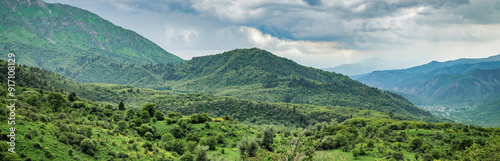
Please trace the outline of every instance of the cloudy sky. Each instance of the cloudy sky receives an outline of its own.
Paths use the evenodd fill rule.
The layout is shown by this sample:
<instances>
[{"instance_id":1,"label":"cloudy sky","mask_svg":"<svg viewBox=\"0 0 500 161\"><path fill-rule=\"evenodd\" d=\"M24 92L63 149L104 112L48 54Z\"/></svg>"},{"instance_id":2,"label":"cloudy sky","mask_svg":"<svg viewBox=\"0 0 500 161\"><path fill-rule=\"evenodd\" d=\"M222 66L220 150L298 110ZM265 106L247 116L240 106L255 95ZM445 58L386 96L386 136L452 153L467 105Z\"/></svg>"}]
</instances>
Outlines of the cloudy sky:
<instances>
[{"instance_id":1,"label":"cloudy sky","mask_svg":"<svg viewBox=\"0 0 500 161\"><path fill-rule=\"evenodd\" d=\"M443 61L460 58L478 58L500 54L500 2L491 0L351 0L347 1L335 0L139 0L46 0L46 2L67 4L91 11L119 26L135 31L154 42L166 50L185 59L190 59L195 56L210 55L237 48L245 48L258 47L269 51L277 55L291 59L303 65L320 68L352 63L365 59L375 57L391 62L395 68L404 68L422 64L434 60Z\"/></svg>"}]
</instances>

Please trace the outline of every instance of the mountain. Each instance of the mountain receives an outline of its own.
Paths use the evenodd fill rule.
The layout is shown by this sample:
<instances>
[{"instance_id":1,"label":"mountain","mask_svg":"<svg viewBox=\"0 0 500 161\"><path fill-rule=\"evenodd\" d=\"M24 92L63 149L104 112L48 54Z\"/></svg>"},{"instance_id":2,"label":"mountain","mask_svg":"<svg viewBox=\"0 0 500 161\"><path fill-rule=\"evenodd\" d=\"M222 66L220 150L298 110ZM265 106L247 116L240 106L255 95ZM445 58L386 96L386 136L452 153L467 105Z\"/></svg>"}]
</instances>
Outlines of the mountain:
<instances>
[{"instance_id":1,"label":"mountain","mask_svg":"<svg viewBox=\"0 0 500 161\"><path fill-rule=\"evenodd\" d=\"M422 157L427 160L437 159L478 160L482 159L493 160L498 157L499 128L486 128L453 123L434 123L404 120L399 120L390 113L344 107L317 106L300 104L258 102L204 94L173 94L166 92L120 85L92 84L79 84L46 70L34 67L16 66L15 104L15 131L6 130L0 130L0 159L5 160L196 160L206 160L212 158L223 160L283 160L287 158L302 158L301 154L312 160L330 160L364 158L387 160L394 159ZM7 95L7 62L0 59L0 105L6 107L12 97ZM9 108L0 108L0 121L12 120ZM15 132L15 153L8 152ZM11 124L0 124L0 129L11 129ZM98 102L84 98L97 98L103 100ZM108 103L122 100L126 103Z\"/></svg>"},{"instance_id":2,"label":"mountain","mask_svg":"<svg viewBox=\"0 0 500 161\"><path fill-rule=\"evenodd\" d=\"M369 73L376 70L382 70L387 69L394 68L394 66L391 66L390 63L384 60L379 58L374 57L372 58L368 58L352 64L343 64L335 67L327 68L322 68L322 70L339 73L350 76L353 75L357 75Z\"/></svg>"},{"instance_id":3,"label":"mountain","mask_svg":"<svg viewBox=\"0 0 500 161\"><path fill-rule=\"evenodd\" d=\"M403 97L393 93L381 91L352 80L348 77L343 75L303 66L285 58L278 57L267 51L255 48L250 49L237 49L219 54L199 57L195 58L177 66L173 70L171 75L164 84L165 89L170 89L174 91L187 93L192 92L210 93L222 96L229 96L244 99L269 102L280 102L300 104L308 104L324 106L340 106L392 112L403 117L431 117L430 113L419 109Z\"/></svg>"},{"instance_id":4,"label":"mountain","mask_svg":"<svg viewBox=\"0 0 500 161\"><path fill-rule=\"evenodd\" d=\"M0 50L3 54L13 50L21 59L18 63L39 67L53 71L78 82L101 82L120 84L129 84L133 82L144 81L141 79L150 79L154 74L148 74L141 66L149 64L178 64L184 62L182 59L164 50L157 45L138 34L134 32L115 25L88 11L67 5L46 3L40 0L5 0L0 2L0 26ZM139 75L127 75L127 81L116 78L126 72L130 73L144 73ZM128 69L114 70L115 66L135 66ZM111 77L103 77L103 75L111 75Z\"/></svg>"},{"instance_id":5,"label":"mountain","mask_svg":"<svg viewBox=\"0 0 500 161\"><path fill-rule=\"evenodd\" d=\"M498 113L498 107L495 107L499 99L500 87L499 79L500 81L500 60L500 55L479 59L462 59L445 62L433 62L423 65L411 68L400 70L378 71L356 77L356 80L371 86L396 92L407 96L413 103L424 106L424 108L442 116L459 122L468 123L485 126L500 126L496 118L484 112L476 112L488 109L492 113ZM493 119L489 121L478 121L479 118L486 119Z\"/></svg>"}]
</instances>

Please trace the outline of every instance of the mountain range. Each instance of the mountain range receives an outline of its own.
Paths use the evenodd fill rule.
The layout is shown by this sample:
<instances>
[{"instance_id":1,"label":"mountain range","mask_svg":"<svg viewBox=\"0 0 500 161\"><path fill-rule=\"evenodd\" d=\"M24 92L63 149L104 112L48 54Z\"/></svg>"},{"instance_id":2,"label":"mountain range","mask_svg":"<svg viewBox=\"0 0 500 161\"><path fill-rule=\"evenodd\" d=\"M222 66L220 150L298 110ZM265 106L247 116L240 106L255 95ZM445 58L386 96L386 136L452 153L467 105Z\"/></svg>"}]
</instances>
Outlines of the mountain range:
<instances>
[{"instance_id":1,"label":"mountain range","mask_svg":"<svg viewBox=\"0 0 500 161\"><path fill-rule=\"evenodd\" d=\"M500 109L498 104L500 89L500 54L486 58L476 59L462 59L444 62L438 62L434 61L427 64L411 68L400 70L377 71L367 74L352 77L357 80L368 85L382 89L389 90L405 95L414 103L423 106L427 109L444 117L451 118L460 122L486 126L500 126L499 122L495 115L500 113Z\"/></svg>"},{"instance_id":2,"label":"mountain range","mask_svg":"<svg viewBox=\"0 0 500 161\"><path fill-rule=\"evenodd\" d=\"M353 75L357 75L369 73L373 71L380 70L389 69L393 69L396 67L393 65L391 65L391 63L387 61L380 58L374 57L370 58L364 59L355 63L349 64L343 64L338 66L327 68L322 68L322 70L339 73L346 75L352 76Z\"/></svg>"},{"instance_id":3,"label":"mountain range","mask_svg":"<svg viewBox=\"0 0 500 161\"><path fill-rule=\"evenodd\" d=\"M304 66L259 48L236 49L213 55L198 57L185 61L161 48L134 32L117 26L88 11L62 4L50 4L37 0L5 0L0 7L0 51L16 55L16 66L0 59L0 107L0 120L11 120L15 113L15 124L0 123L0 160L180 160L184 161L229 160L466 160L493 160L498 158L500 141L500 128L490 128L454 123L451 119L473 124L488 122L494 127L500 102L497 98L499 71L495 60L447 65L418 67L419 75L433 74L412 89L420 90L410 94L371 87L344 75ZM469 100L478 100L478 104L465 109L457 108L449 119L438 117L443 116L433 103L447 100L453 105L467 105ZM404 94L413 101L428 105L422 107L431 110L434 114L418 107L400 94ZM466 99L468 95L460 93L474 91L476 99ZM455 118L465 116L474 120L469 122ZM8 151L13 145L15 139L15 154ZM10 87L7 80L15 80L15 86ZM15 78L10 78L9 73L15 68ZM452 99L448 93L459 93ZM12 101L15 101L15 111L12 111Z\"/></svg>"},{"instance_id":4,"label":"mountain range","mask_svg":"<svg viewBox=\"0 0 500 161\"><path fill-rule=\"evenodd\" d=\"M0 31L4 33L0 42L3 52L13 51L18 55L20 64L48 69L77 82L84 83L101 83L127 85L186 93L199 92L259 101L307 104L326 106L340 106L391 112L402 117L431 117L430 113L416 107L403 97L392 93L385 92L366 86L343 75L303 66L285 58L279 57L262 49L237 49L219 54L194 58L186 62L174 55L165 51L153 43L134 32L117 26L88 11L66 5L56 4L48 4L41 1L3 1L1 11L4 16L1 24Z\"/></svg>"}]
</instances>

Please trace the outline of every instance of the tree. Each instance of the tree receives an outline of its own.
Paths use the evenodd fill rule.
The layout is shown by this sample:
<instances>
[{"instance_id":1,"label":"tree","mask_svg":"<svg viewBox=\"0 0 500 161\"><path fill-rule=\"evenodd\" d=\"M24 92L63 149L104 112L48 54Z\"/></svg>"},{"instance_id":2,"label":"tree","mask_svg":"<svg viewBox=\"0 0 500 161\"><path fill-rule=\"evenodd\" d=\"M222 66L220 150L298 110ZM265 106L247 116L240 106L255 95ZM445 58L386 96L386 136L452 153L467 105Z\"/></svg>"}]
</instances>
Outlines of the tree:
<instances>
[{"instance_id":1,"label":"tree","mask_svg":"<svg viewBox=\"0 0 500 161\"><path fill-rule=\"evenodd\" d=\"M177 139L174 139L174 140L167 142L162 143L162 147L163 146L165 150L169 151L173 151L179 154L183 154L185 150L185 142L181 140Z\"/></svg>"},{"instance_id":2,"label":"tree","mask_svg":"<svg viewBox=\"0 0 500 161\"><path fill-rule=\"evenodd\" d=\"M118 106L118 109L121 110L125 110L125 107L123 102L121 100Z\"/></svg>"},{"instance_id":3,"label":"tree","mask_svg":"<svg viewBox=\"0 0 500 161\"><path fill-rule=\"evenodd\" d=\"M89 139L85 139L81 141L80 146L82 150L82 152L83 152L92 156L96 155L95 154L95 150L97 149L97 145L94 143L95 141Z\"/></svg>"},{"instance_id":4,"label":"tree","mask_svg":"<svg viewBox=\"0 0 500 161\"><path fill-rule=\"evenodd\" d=\"M118 125L117 128L119 130L125 130L127 127L127 122L126 122L122 120L118 122L117 125Z\"/></svg>"},{"instance_id":5,"label":"tree","mask_svg":"<svg viewBox=\"0 0 500 161\"><path fill-rule=\"evenodd\" d=\"M151 127L145 124L142 124L139 129L138 132L140 136L146 136L144 135L148 132L154 133L154 129Z\"/></svg>"},{"instance_id":6,"label":"tree","mask_svg":"<svg viewBox=\"0 0 500 161\"><path fill-rule=\"evenodd\" d=\"M193 161L195 159L195 155L191 154L191 152L187 151L179 158L181 161Z\"/></svg>"},{"instance_id":7,"label":"tree","mask_svg":"<svg viewBox=\"0 0 500 161\"><path fill-rule=\"evenodd\" d=\"M155 106L155 105L151 103L146 105L141 109L143 111L147 111L150 117L153 116L155 116L155 111L156 113Z\"/></svg>"},{"instance_id":8,"label":"tree","mask_svg":"<svg viewBox=\"0 0 500 161\"><path fill-rule=\"evenodd\" d=\"M47 98L48 103L50 104L54 112L59 112L63 110L66 107L67 103L67 102L64 95L58 92L51 92Z\"/></svg>"},{"instance_id":9,"label":"tree","mask_svg":"<svg viewBox=\"0 0 500 161\"><path fill-rule=\"evenodd\" d=\"M147 112L149 111L142 111L141 113L141 117L142 121L147 123L148 122L150 121L151 117L149 113Z\"/></svg>"},{"instance_id":10,"label":"tree","mask_svg":"<svg viewBox=\"0 0 500 161\"><path fill-rule=\"evenodd\" d=\"M163 113L158 111L156 111L154 117L158 120L160 121L165 119L165 117Z\"/></svg>"},{"instance_id":11,"label":"tree","mask_svg":"<svg viewBox=\"0 0 500 161\"><path fill-rule=\"evenodd\" d=\"M41 107L41 102L38 96L36 95L33 95L29 96L27 99L26 97L26 102L30 105L32 106Z\"/></svg>"},{"instance_id":12,"label":"tree","mask_svg":"<svg viewBox=\"0 0 500 161\"><path fill-rule=\"evenodd\" d=\"M210 136L200 141L201 146L202 145L205 145L209 147L210 150L214 150L216 149L217 141L213 136Z\"/></svg>"},{"instance_id":13,"label":"tree","mask_svg":"<svg viewBox=\"0 0 500 161\"><path fill-rule=\"evenodd\" d=\"M128 111L127 109L126 116L126 120L132 120L137 117L135 111L133 109L129 109Z\"/></svg>"},{"instance_id":14,"label":"tree","mask_svg":"<svg viewBox=\"0 0 500 161\"><path fill-rule=\"evenodd\" d=\"M273 127L265 127L263 131L263 134L262 139L260 143L262 148L267 150L269 151L273 151L273 148L270 146L272 145L275 133Z\"/></svg>"},{"instance_id":15,"label":"tree","mask_svg":"<svg viewBox=\"0 0 500 161\"><path fill-rule=\"evenodd\" d=\"M423 142L421 138L419 137L415 137L417 138L413 138L410 143L410 147L412 150L416 150L422 146L423 144Z\"/></svg>"},{"instance_id":16,"label":"tree","mask_svg":"<svg viewBox=\"0 0 500 161\"><path fill-rule=\"evenodd\" d=\"M79 100L79 99L76 94L75 92L71 92L69 96L68 95L68 100L71 102Z\"/></svg>"},{"instance_id":17,"label":"tree","mask_svg":"<svg viewBox=\"0 0 500 161\"><path fill-rule=\"evenodd\" d=\"M161 141L164 142L168 142L174 140L175 138L171 133L167 132L163 134L161 138Z\"/></svg>"},{"instance_id":18,"label":"tree","mask_svg":"<svg viewBox=\"0 0 500 161\"><path fill-rule=\"evenodd\" d=\"M239 152L240 150L240 154L243 158L243 156L254 157L256 156L257 148L258 150L258 145L255 139L250 139L246 137L248 136L244 136L242 140L240 142L238 146Z\"/></svg>"},{"instance_id":19,"label":"tree","mask_svg":"<svg viewBox=\"0 0 500 161\"><path fill-rule=\"evenodd\" d=\"M357 159L357 158L360 154L359 150L358 149L355 149L351 150L351 152L352 153L354 158Z\"/></svg>"},{"instance_id":20,"label":"tree","mask_svg":"<svg viewBox=\"0 0 500 161\"><path fill-rule=\"evenodd\" d=\"M209 147L205 146L197 146L195 152L195 161L209 161L208 154L207 154Z\"/></svg>"},{"instance_id":21,"label":"tree","mask_svg":"<svg viewBox=\"0 0 500 161\"><path fill-rule=\"evenodd\" d=\"M180 138L184 137L184 132L182 128L178 125L173 125L173 127L168 131L176 138Z\"/></svg>"}]
</instances>

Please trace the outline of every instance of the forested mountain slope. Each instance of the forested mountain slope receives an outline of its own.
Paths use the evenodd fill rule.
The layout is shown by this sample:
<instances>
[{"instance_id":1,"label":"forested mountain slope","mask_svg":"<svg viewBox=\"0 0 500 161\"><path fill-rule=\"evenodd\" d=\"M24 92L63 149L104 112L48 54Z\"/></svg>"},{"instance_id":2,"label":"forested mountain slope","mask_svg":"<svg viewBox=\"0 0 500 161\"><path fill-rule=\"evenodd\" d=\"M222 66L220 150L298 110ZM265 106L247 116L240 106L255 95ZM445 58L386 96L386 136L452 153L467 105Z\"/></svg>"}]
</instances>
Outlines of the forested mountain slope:
<instances>
[{"instance_id":1,"label":"forested mountain slope","mask_svg":"<svg viewBox=\"0 0 500 161\"><path fill-rule=\"evenodd\" d=\"M9 124L0 124L0 157L4 160L222 160L283 160L287 158L298 160L345 160L360 159L431 160L435 159L452 160L464 160L493 159L498 158L500 141L498 128L485 128L452 123L430 123L414 121L399 121L389 113L343 107L324 107L308 105L266 103L202 94L171 94L149 89L141 89L128 86L89 84L78 84L45 70L31 67L17 67L16 85L14 93L16 100L16 153L7 152L9 145ZM0 120L7 122L9 116L6 83L0 83ZM125 101L117 105L83 99L83 97L91 97ZM6 62L0 60L0 79L6 81ZM154 104L144 102L146 97L152 99L145 101L160 100ZM213 117L214 114L223 118ZM294 128L294 126L307 128Z\"/></svg>"},{"instance_id":2,"label":"forested mountain slope","mask_svg":"<svg viewBox=\"0 0 500 161\"><path fill-rule=\"evenodd\" d=\"M71 79L81 82L92 82L126 84L132 84L143 79L149 79L154 76L140 66L150 64L178 64L184 61L180 58L164 50L157 45L138 34L134 32L115 25L88 11L67 5L46 3L40 0L2 0L0 4L0 52L5 53L12 50L17 52L20 59L19 63L51 70ZM114 76L124 73L143 73L139 75L132 74L121 77ZM116 69L116 66L131 67L124 69ZM106 78L102 75L112 75Z\"/></svg>"},{"instance_id":3,"label":"forested mountain slope","mask_svg":"<svg viewBox=\"0 0 500 161\"><path fill-rule=\"evenodd\" d=\"M375 72L355 78L359 81L382 89L394 91L407 97L414 103L424 107L425 109L444 117L452 119L459 122L477 125L488 126L499 126L500 119L492 114L498 114L500 110L498 105L500 89L500 60L500 55L479 59L461 59L453 61L443 62L432 62L428 64L412 68L402 70L380 71Z\"/></svg>"},{"instance_id":4,"label":"forested mountain slope","mask_svg":"<svg viewBox=\"0 0 500 161\"><path fill-rule=\"evenodd\" d=\"M219 54L194 58L184 63L174 67L171 75L164 84L170 89L180 92L193 92L212 93L216 95L230 96L239 98L270 102L279 102L350 107L362 109L371 109L379 111L384 111L396 113L406 116L425 117L430 116L430 113L419 109L412 104L402 96L388 92L384 92L374 88L366 86L343 75L303 66L287 59L276 56L264 50L253 48L251 49L237 49Z\"/></svg>"}]
</instances>

